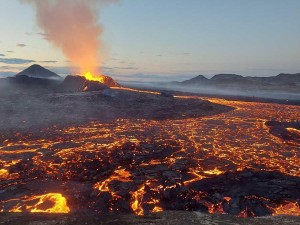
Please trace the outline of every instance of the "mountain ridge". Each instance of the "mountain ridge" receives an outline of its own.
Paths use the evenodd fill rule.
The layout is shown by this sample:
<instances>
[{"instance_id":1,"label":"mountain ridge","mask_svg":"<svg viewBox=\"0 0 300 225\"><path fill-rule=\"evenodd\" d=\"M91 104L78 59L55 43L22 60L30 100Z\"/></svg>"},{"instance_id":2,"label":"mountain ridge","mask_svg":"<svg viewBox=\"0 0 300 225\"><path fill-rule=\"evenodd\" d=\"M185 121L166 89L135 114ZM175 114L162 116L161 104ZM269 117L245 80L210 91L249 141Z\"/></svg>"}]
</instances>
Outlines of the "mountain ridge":
<instances>
[{"instance_id":1,"label":"mountain ridge","mask_svg":"<svg viewBox=\"0 0 300 225\"><path fill-rule=\"evenodd\" d=\"M200 84L208 84L212 85L218 83L242 83L246 82L251 83L255 83L276 84L284 84L299 83L300 86L300 73L291 74L287 73L281 73L275 76L266 77L262 77L244 76L236 74L217 74L212 77L213 78L208 78L202 75L199 75L195 77L178 83L186 85L187 84L197 85Z\"/></svg>"}]
</instances>

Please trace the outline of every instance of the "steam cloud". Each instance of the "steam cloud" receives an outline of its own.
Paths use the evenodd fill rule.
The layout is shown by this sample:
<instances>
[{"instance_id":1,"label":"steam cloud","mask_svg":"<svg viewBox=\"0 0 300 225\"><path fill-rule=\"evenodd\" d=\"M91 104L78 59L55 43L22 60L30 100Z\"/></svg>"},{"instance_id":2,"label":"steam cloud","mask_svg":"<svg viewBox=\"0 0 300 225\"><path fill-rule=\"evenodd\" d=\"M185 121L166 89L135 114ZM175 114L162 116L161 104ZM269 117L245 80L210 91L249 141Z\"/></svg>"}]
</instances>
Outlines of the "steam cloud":
<instances>
[{"instance_id":1,"label":"steam cloud","mask_svg":"<svg viewBox=\"0 0 300 225\"><path fill-rule=\"evenodd\" d=\"M20 0L21 2L30 3L35 6L38 25L44 31L47 38L53 45L61 49L64 54L73 65L80 67L82 73L89 71L95 74L101 61L100 52L103 46L100 37L103 32L103 26L98 23L100 8L109 3L115 3L120 0Z\"/></svg>"}]
</instances>

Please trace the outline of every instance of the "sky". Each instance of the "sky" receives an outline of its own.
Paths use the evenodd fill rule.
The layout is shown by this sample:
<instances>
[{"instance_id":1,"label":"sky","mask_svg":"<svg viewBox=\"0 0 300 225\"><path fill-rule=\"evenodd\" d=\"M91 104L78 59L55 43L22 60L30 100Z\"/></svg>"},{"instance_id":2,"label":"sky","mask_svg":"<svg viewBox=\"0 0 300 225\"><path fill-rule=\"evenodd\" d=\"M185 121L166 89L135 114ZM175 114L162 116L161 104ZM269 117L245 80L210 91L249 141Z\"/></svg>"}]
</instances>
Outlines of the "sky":
<instances>
[{"instance_id":1,"label":"sky","mask_svg":"<svg viewBox=\"0 0 300 225\"><path fill-rule=\"evenodd\" d=\"M101 15L99 21L105 27L103 38L105 56L101 66L102 72L123 81L181 81L201 74L209 77L221 73L233 73L248 76L272 76L281 73L295 73L300 72L300 0L168 0L159 1L143 0L124 0L117 4L112 4L101 9ZM45 38L41 29L37 26L34 9L29 4L22 4L17 0L0 0L0 76L12 75L35 63L39 64L56 72L63 75L70 73L68 61L58 48L53 47Z\"/></svg>"}]
</instances>

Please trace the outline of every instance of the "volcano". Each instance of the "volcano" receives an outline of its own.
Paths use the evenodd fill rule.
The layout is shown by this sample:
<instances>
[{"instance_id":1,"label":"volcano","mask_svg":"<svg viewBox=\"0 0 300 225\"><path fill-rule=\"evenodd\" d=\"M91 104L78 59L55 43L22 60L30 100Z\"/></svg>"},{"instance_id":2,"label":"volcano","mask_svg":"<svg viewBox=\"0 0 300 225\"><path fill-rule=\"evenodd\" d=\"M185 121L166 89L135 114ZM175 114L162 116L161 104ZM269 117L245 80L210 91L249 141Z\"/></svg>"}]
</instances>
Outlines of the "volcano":
<instances>
[{"instance_id":1,"label":"volcano","mask_svg":"<svg viewBox=\"0 0 300 225\"><path fill-rule=\"evenodd\" d=\"M26 69L15 75L18 76L25 75L29 77L37 78L48 79L62 79L59 75L37 64L33 64L35 65L32 65Z\"/></svg>"},{"instance_id":2,"label":"volcano","mask_svg":"<svg viewBox=\"0 0 300 225\"><path fill-rule=\"evenodd\" d=\"M108 86L103 83L96 81L87 80L85 77L81 76L76 76L68 75L64 80L59 86L57 89L60 91L65 92L79 92L96 91L103 90L109 88Z\"/></svg>"}]
</instances>

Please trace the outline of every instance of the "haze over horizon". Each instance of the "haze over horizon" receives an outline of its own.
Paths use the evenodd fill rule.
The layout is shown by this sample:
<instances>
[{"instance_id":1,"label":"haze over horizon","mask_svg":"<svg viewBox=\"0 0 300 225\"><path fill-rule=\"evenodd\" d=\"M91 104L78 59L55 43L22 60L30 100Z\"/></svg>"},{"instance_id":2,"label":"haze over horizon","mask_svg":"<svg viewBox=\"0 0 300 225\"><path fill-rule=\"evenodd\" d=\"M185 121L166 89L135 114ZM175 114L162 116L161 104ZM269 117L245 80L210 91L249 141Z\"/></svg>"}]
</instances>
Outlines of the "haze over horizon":
<instances>
[{"instance_id":1,"label":"haze over horizon","mask_svg":"<svg viewBox=\"0 0 300 225\"><path fill-rule=\"evenodd\" d=\"M163 81L184 80L202 74L208 77L220 73L233 73L248 76L274 76L282 72L287 73L295 73L300 72L299 60L300 56L300 0L267 0L263 1L231 0L191 0L187 3L181 0L166 0L159 2L143 0L123 0L118 4L110 5L101 9L101 22L104 27L104 32L102 37L104 45L101 50L103 59L102 66L103 73L115 77L119 80L156 81ZM71 69L65 57L58 48L53 47L47 40L47 36L37 25L33 8L26 4L21 4L19 0L0 1L1 12L0 17L0 24L2 28L0 42L0 77L12 75L35 63L39 64L60 74L67 74L79 68Z\"/></svg>"}]
</instances>

